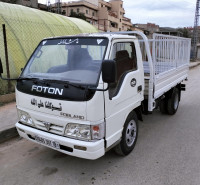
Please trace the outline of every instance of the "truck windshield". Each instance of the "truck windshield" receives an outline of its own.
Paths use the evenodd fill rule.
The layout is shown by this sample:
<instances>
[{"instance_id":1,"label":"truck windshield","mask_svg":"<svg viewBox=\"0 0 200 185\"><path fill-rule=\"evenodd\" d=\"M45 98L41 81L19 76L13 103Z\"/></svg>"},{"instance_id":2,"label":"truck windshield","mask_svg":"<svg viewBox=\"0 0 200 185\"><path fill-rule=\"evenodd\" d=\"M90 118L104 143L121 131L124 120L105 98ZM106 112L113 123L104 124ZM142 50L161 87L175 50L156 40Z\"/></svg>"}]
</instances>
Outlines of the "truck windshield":
<instances>
[{"instance_id":1,"label":"truck windshield","mask_svg":"<svg viewBox=\"0 0 200 185\"><path fill-rule=\"evenodd\" d=\"M108 42L108 38L79 38L71 37L73 38L51 39L43 40L33 54L23 72L21 77L26 78L35 78L55 80L66 81L73 83L88 85L97 85L99 79L101 68L102 61L104 58L104 56Z\"/></svg>"}]
</instances>

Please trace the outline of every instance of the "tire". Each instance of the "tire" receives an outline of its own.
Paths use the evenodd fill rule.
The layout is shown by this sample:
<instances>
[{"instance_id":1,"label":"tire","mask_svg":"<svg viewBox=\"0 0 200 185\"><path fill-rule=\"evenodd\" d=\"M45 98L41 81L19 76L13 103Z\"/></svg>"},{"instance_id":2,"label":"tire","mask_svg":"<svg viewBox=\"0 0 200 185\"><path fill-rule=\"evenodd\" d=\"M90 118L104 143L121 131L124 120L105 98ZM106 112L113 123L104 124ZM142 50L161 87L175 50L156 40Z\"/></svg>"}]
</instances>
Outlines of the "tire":
<instances>
[{"instance_id":1,"label":"tire","mask_svg":"<svg viewBox=\"0 0 200 185\"><path fill-rule=\"evenodd\" d=\"M115 148L115 152L119 155L120 155L124 156L129 154L134 148L137 140L138 132L138 121L137 116L135 112L134 112L130 115L129 115L124 125L124 128L122 133L122 137L120 142Z\"/></svg>"},{"instance_id":2,"label":"tire","mask_svg":"<svg viewBox=\"0 0 200 185\"><path fill-rule=\"evenodd\" d=\"M166 97L162 99L161 98L159 106L161 114L162 113L163 114L167 114L168 113L167 110L167 98Z\"/></svg>"},{"instance_id":3,"label":"tire","mask_svg":"<svg viewBox=\"0 0 200 185\"><path fill-rule=\"evenodd\" d=\"M167 113L170 115L174 115L177 111L179 106L180 96L180 90L178 88L174 88L171 95L168 99L167 106Z\"/></svg>"}]
</instances>

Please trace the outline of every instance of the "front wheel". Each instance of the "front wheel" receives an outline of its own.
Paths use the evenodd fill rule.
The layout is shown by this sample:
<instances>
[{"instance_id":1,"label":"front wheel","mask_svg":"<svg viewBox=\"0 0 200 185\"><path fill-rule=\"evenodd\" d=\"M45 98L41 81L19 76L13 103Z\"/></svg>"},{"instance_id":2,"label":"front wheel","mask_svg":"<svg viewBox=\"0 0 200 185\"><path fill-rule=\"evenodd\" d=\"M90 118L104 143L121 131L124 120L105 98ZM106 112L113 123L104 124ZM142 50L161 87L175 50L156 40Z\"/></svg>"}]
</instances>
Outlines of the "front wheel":
<instances>
[{"instance_id":1,"label":"front wheel","mask_svg":"<svg viewBox=\"0 0 200 185\"><path fill-rule=\"evenodd\" d=\"M124 129L123 129L121 142L115 147L115 152L120 155L127 155L132 151L135 146L137 140L138 132L138 121L137 116L135 112L132 112L134 113L129 116L128 117L124 125Z\"/></svg>"}]
</instances>

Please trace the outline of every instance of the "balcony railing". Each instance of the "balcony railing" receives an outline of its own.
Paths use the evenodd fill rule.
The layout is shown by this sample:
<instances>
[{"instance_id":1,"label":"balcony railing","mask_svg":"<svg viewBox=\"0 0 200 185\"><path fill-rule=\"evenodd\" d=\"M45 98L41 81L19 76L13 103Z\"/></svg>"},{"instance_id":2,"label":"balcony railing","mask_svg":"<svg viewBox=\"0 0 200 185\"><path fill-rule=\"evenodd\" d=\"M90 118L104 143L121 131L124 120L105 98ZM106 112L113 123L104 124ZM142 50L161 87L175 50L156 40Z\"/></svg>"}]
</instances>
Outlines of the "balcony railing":
<instances>
[{"instance_id":1,"label":"balcony railing","mask_svg":"<svg viewBox=\"0 0 200 185\"><path fill-rule=\"evenodd\" d=\"M128 17L123 17L123 21L131 23L131 19L127 18Z\"/></svg>"},{"instance_id":2,"label":"balcony railing","mask_svg":"<svg viewBox=\"0 0 200 185\"><path fill-rule=\"evenodd\" d=\"M113 17L118 18L117 13L113 11L108 11L108 15L109 15Z\"/></svg>"}]
</instances>

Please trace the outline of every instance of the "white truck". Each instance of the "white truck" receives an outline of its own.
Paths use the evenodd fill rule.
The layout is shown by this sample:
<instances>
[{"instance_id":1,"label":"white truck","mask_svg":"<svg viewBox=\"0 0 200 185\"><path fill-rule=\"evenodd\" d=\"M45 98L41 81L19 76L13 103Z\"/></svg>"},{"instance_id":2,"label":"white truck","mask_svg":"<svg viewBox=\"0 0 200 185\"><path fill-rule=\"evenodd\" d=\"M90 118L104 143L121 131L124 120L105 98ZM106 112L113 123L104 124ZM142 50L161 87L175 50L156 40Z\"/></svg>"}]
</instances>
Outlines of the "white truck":
<instances>
[{"instance_id":1,"label":"white truck","mask_svg":"<svg viewBox=\"0 0 200 185\"><path fill-rule=\"evenodd\" d=\"M104 155L104 153L114 147L117 153L123 155L128 155L133 149L136 143L138 134L138 120L142 120L142 113L152 112L155 108L159 107L161 112L172 115L176 113L181 97L181 90L185 90L185 85L181 83L187 79L189 67L190 49L190 39L178 37L156 34L150 40L141 32L135 31L131 32L88 34L73 36L50 38L42 40L30 58L17 81L16 90L16 101L19 118L19 122L16 123L16 127L20 136L34 142L38 143L69 155L87 159L96 159ZM2 65L0 65L0 73L3 73Z\"/></svg>"}]
</instances>

